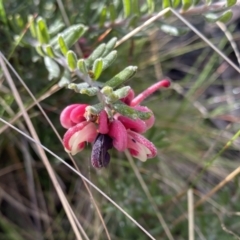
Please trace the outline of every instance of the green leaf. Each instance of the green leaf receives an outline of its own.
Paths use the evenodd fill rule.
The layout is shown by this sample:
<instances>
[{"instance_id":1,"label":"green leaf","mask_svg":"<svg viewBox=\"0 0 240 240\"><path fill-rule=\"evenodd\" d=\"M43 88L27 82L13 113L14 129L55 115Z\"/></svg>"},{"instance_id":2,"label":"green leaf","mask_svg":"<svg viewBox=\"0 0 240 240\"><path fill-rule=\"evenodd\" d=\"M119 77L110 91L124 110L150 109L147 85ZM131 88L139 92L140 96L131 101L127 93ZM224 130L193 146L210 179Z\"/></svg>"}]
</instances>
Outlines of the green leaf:
<instances>
[{"instance_id":1,"label":"green leaf","mask_svg":"<svg viewBox=\"0 0 240 240\"><path fill-rule=\"evenodd\" d=\"M193 5L196 6L200 1L201 0L193 0Z\"/></svg>"},{"instance_id":2,"label":"green leaf","mask_svg":"<svg viewBox=\"0 0 240 240\"><path fill-rule=\"evenodd\" d=\"M79 61L78 59L77 65L77 69L78 67L79 71L86 75L87 75L89 70L88 69L84 59L80 59Z\"/></svg>"},{"instance_id":3,"label":"green leaf","mask_svg":"<svg viewBox=\"0 0 240 240\"><path fill-rule=\"evenodd\" d=\"M103 58L103 70L104 70L110 66L115 60L117 57L117 51L115 50L111 52L107 55L107 56Z\"/></svg>"},{"instance_id":4,"label":"green leaf","mask_svg":"<svg viewBox=\"0 0 240 240\"><path fill-rule=\"evenodd\" d=\"M87 61L85 61L88 67L92 66L93 62L98 58L100 58L103 54L105 50L106 45L107 44L103 43L99 45L86 60Z\"/></svg>"},{"instance_id":5,"label":"green leaf","mask_svg":"<svg viewBox=\"0 0 240 240\"><path fill-rule=\"evenodd\" d=\"M238 0L227 0L226 8L227 7L231 7L235 5L237 1Z\"/></svg>"},{"instance_id":6,"label":"green leaf","mask_svg":"<svg viewBox=\"0 0 240 240\"><path fill-rule=\"evenodd\" d=\"M135 66L130 66L126 68L120 72L111 79L105 83L104 82L104 86L109 86L113 88L113 89L123 84L128 80L136 73L137 69L137 67Z\"/></svg>"},{"instance_id":7,"label":"green leaf","mask_svg":"<svg viewBox=\"0 0 240 240\"><path fill-rule=\"evenodd\" d=\"M212 13L205 14L205 16L206 20L212 23L214 23L218 21L226 23L227 22L232 18L232 14L233 15L231 10L227 10L229 11L225 11L223 14L219 15Z\"/></svg>"},{"instance_id":8,"label":"green leaf","mask_svg":"<svg viewBox=\"0 0 240 240\"><path fill-rule=\"evenodd\" d=\"M64 87L68 85L69 85L71 77L71 76L70 72L66 69L63 74L63 75L58 83L59 88L60 87Z\"/></svg>"},{"instance_id":9,"label":"green leaf","mask_svg":"<svg viewBox=\"0 0 240 240\"><path fill-rule=\"evenodd\" d=\"M117 42L117 38L115 37L110 40L108 42L105 47L105 49L102 55L102 57L104 57L113 50Z\"/></svg>"},{"instance_id":10,"label":"green leaf","mask_svg":"<svg viewBox=\"0 0 240 240\"><path fill-rule=\"evenodd\" d=\"M172 0L172 7L175 8L176 8L180 5L181 1L182 0Z\"/></svg>"},{"instance_id":11,"label":"green leaf","mask_svg":"<svg viewBox=\"0 0 240 240\"><path fill-rule=\"evenodd\" d=\"M37 45L35 48L37 52L40 56L45 56L45 54L41 45Z\"/></svg>"},{"instance_id":12,"label":"green leaf","mask_svg":"<svg viewBox=\"0 0 240 240\"><path fill-rule=\"evenodd\" d=\"M56 36L65 26L63 22L58 19L56 19L56 21L49 26L49 32L50 36Z\"/></svg>"},{"instance_id":13,"label":"green leaf","mask_svg":"<svg viewBox=\"0 0 240 240\"><path fill-rule=\"evenodd\" d=\"M225 23L229 21L229 19L230 21L233 15L232 11L230 10L229 10L225 12L219 17L218 21Z\"/></svg>"},{"instance_id":14,"label":"green leaf","mask_svg":"<svg viewBox=\"0 0 240 240\"><path fill-rule=\"evenodd\" d=\"M173 36L180 36L188 32L190 30L187 28L176 28L176 27L165 24L162 24L160 27L161 30L166 33Z\"/></svg>"},{"instance_id":15,"label":"green leaf","mask_svg":"<svg viewBox=\"0 0 240 240\"><path fill-rule=\"evenodd\" d=\"M188 10L191 6L192 4L192 0L182 0L182 10L184 11Z\"/></svg>"},{"instance_id":16,"label":"green leaf","mask_svg":"<svg viewBox=\"0 0 240 240\"><path fill-rule=\"evenodd\" d=\"M131 11L131 1L127 0L122 0L124 9L124 16L126 19L129 15L130 17Z\"/></svg>"},{"instance_id":17,"label":"green leaf","mask_svg":"<svg viewBox=\"0 0 240 240\"><path fill-rule=\"evenodd\" d=\"M66 56L67 53L69 49L68 48L66 44L62 35L60 34L58 37L58 43L61 51L64 56Z\"/></svg>"},{"instance_id":18,"label":"green leaf","mask_svg":"<svg viewBox=\"0 0 240 240\"><path fill-rule=\"evenodd\" d=\"M145 120L149 119L152 115L152 113L150 112L144 112L138 111L127 105L123 103L114 103L113 106L114 110L121 114L125 116L133 119L137 119L139 118L143 120Z\"/></svg>"},{"instance_id":19,"label":"green leaf","mask_svg":"<svg viewBox=\"0 0 240 240\"><path fill-rule=\"evenodd\" d=\"M103 68L103 62L102 58L99 58L95 60L93 65L93 69L92 70L94 75L93 79L96 80L98 79L102 72Z\"/></svg>"},{"instance_id":20,"label":"green leaf","mask_svg":"<svg viewBox=\"0 0 240 240\"><path fill-rule=\"evenodd\" d=\"M132 8L132 12L136 15L139 16L140 12L139 4L139 0L132 0L131 4Z\"/></svg>"},{"instance_id":21,"label":"green leaf","mask_svg":"<svg viewBox=\"0 0 240 240\"><path fill-rule=\"evenodd\" d=\"M55 56L53 49L51 45L47 45L45 48L45 51L47 55L51 58L54 58Z\"/></svg>"},{"instance_id":22,"label":"green leaf","mask_svg":"<svg viewBox=\"0 0 240 240\"><path fill-rule=\"evenodd\" d=\"M37 37L37 33L34 21L34 17L31 15L29 15L28 18L28 20L30 32L33 38L36 38Z\"/></svg>"},{"instance_id":23,"label":"green leaf","mask_svg":"<svg viewBox=\"0 0 240 240\"><path fill-rule=\"evenodd\" d=\"M44 58L44 62L47 69L49 73L48 78L50 80L52 80L58 78L60 75L60 68L58 64L52 59L49 57L45 56Z\"/></svg>"},{"instance_id":24,"label":"green leaf","mask_svg":"<svg viewBox=\"0 0 240 240\"><path fill-rule=\"evenodd\" d=\"M73 83L70 83L68 86L69 89L72 89L76 91L74 92L80 92L81 89L85 89L89 87L89 84L84 82L84 83L77 84Z\"/></svg>"},{"instance_id":25,"label":"green leaf","mask_svg":"<svg viewBox=\"0 0 240 240\"><path fill-rule=\"evenodd\" d=\"M114 110L124 116L128 117L132 119L137 119L138 117L137 113L136 112L133 108L130 107L125 104L121 103L117 103L113 104L113 106Z\"/></svg>"},{"instance_id":26,"label":"green leaf","mask_svg":"<svg viewBox=\"0 0 240 240\"><path fill-rule=\"evenodd\" d=\"M0 20L5 24L7 24L7 18L5 10L3 3L3 0L0 0Z\"/></svg>"},{"instance_id":27,"label":"green leaf","mask_svg":"<svg viewBox=\"0 0 240 240\"><path fill-rule=\"evenodd\" d=\"M114 90L114 94L119 98L117 99L125 98L128 94L131 88L130 86L125 86L121 88L120 88L115 91Z\"/></svg>"},{"instance_id":28,"label":"green leaf","mask_svg":"<svg viewBox=\"0 0 240 240\"><path fill-rule=\"evenodd\" d=\"M60 33L64 40L68 48L72 47L77 41L85 32L87 29L88 28L81 24L76 24L78 25L73 25L69 27L62 32ZM50 42L51 45L56 49L60 49L60 47L58 43L58 36L55 36Z\"/></svg>"},{"instance_id":29,"label":"green leaf","mask_svg":"<svg viewBox=\"0 0 240 240\"><path fill-rule=\"evenodd\" d=\"M48 32L47 26L44 20L44 19L41 18L41 17L37 19L37 24L36 29L37 27L37 33L38 41L42 44L44 44L49 43L49 39L50 39Z\"/></svg>"},{"instance_id":30,"label":"green leaf","mask_svg":"<svg viewBox=\"0 0 240 240\"><path fill-rule=\"evenodd\" d=\"M171 0L163 0L162 3L162 9L164 9L170 7L171 7ZM169 10L168 12L164 14L165 19L166 18L170 16L171 16L171 12Z\"/></svg>"},{"instance_id":31,"label":"green leaf","mask_svg":"<svg viewBox=\"0 0 240 240\"><path fill-rule=\"evenodd\" d=\"M87 106L86 109L85 108L87 114L90 115L92 114L95 115L100 113L104 107L105 106L101 103L99 103L91 106Z\"/></svg>"},{"instance_id":32,"label":"green leaf","mask_svg":"<svg viewBox=\"0 0 240 240\"><path fill-rule=\"evenodd\" d=\"M69 50L67 53L66 57L68 66L70 70L74 71L76 69L77 65L77 59L76 55L73 51Z\"/></svg>"},{"instance_id":33,"label":"green leaf","mask_svg":"<svg viewBox=\"0 0 240 240\"><path fill-rule=\"evenodd\" d=\"M24 27L24 22L22 16L18 14L16 14L15 17L15 21L18 27L18 28L23 29Z\"/></svg>"},{"instance_id":34,"label":"green leaf","mask_svg":"<svg viewBox=\"0 0 240 240\"><path fill-rule=\"evenodd\" d=\"M109 9L108 10L110 15L110 19L112 23L116 20L117 16L117 11L116 13L115 7L113 3L112 2L109 6Z\"/></svg>"},{"instance_id":35,"label":"green leaf","mask_svg":"<svg viewBox=\"0 0 240 240\"><path fill-rule=\"evenodd\" d=\"M102 88L101 91L104 96L105 94L105 99L106 103L111 104L119 100L118 96L114 93L113 88L108 86L106 86Z\"/></svg>"},{"instance_id":36,"label":"green leaf","mask_svg":"<svg viewBox=\"0 0 240 240\"><path fill-rule=\"evenodd\" d=\"M148 10L149 13L153 13L155 8L155 5L154 0L147 0Z\"/></svg>"},{"instance_id":37,"label":"green leaf","mask_svg":"<svg viewBox=\"0 0 240 240\"><path fill-rule=\"evenodd\" d=\"M163 0L162 3L162 8L164 9L170 7L171 7L171 3L170 0Z\"/></svg>"},{"instance_id":38,"label":"green leaf","mask_svg":"<svg viewBox=\"0 0 240 240\"><path fill-rule=\"evenodd\" d=\"M107 12L107 8L104 6L101 11L100 15L99 26L100 28L103 27L106 20Z\"/></svg>"},{"instance_id":39,"label":"green leaf","mask_svg":"<svg viewBox=\"0 0 240 240\"><path fill-rule=\"evenodd\" d=\"M80 91L81 94L85 94L89 96L96 96L99 90L97 87L90 87L88 88L82 88Z\"/></svg>"}]
</instances>

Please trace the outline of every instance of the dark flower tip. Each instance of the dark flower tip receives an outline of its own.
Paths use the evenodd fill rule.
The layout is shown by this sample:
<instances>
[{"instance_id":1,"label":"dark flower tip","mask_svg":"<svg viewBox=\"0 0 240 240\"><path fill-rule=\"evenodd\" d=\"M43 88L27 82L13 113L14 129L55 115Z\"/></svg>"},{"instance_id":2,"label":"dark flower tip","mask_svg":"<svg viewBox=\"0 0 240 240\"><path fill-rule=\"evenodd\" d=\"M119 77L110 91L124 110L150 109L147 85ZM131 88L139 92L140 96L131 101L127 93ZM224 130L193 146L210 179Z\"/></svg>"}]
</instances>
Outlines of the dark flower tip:
<instances>
[{"instance_id":1,"label":"dark flower tip","mask_svg":"<svg viewBox=\"0 0 240 240\"><path fill-rule=\"evenodd\" d=\"M109 164L110 160L110 155L107 151L113 147L112 140L107 134L103 134L99 133L93 145L91 156L91 162L93 167L98 168L106 167Z\"/></svg>"}]
</instances>

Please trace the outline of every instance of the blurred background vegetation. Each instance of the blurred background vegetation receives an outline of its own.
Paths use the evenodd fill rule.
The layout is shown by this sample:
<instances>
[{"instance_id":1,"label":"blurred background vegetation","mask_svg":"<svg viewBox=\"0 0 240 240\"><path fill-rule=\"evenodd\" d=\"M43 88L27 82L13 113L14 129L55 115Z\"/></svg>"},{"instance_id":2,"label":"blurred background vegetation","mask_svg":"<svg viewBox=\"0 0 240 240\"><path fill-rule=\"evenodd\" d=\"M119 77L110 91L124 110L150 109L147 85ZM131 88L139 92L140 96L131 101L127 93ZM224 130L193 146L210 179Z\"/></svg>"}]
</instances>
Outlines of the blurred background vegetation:
<instances>
[{"instance_id":1,"label":"blurred background vegetation","mask_svg":"<svg viewBox=\"0 0 240 240\"><path fill-rule=\"evenodd\" d=\"M194 210L194 224L192 230L196 239L240 239L239 202L239 177L240 141L238 137L240 122L240 94L239 73L175 16L172 14L154 22L117 47L118 57L112 66L104 72L99 80L104 82L129 65L139 66L138 72L129 83L137 93L166 76L172 80L172 88L154 94L143 103L155 113L156 125L145 134L159 149L158 156L143 163L137 160L132 163L124 154L111 150L111 162L107 169L97 170L90 165L91 145L74 158L81 173L108 195L137 221L156 239L190 239L189 226L191 215L187 207L197 204ZM54 66L45 64L42 57L35 50L36 43L29 33L28 15L44 17L52 35L72 24L82 23L89 28L73 47L80 56L86 56L92 52L96 46L114 37L120 39L166 6L169 1L137 1L104 0L100 1L55 0L0 0L0 50L34 95L61 136L65 130L60 126L59 115L62 109L68 105L76 102L97 103L97 99L78 94L65 88L58 88L59 77L54 77L49 81L49 74L54 72ZM76 239L72 228L35 145L23 136L1 122L0 127L0 240L45 239ZM66 197L73 211L88 237L82 235L83 239L148 239L150 238L104 197L91 187L92 199L84 185L82 179L48 153L48 158ZM238 65L237 56L231 45L240 42L240 8L238 4L233 7L233 17L226 25L219 22L209 23L205 18L211 6L219 2L200 2L191 8L208 5L203 13L199 14L186 11L183 16L200 31L231 60ZM39 138L44 145L72 166L73 164L53 130L18 79L11 70L12 77ZM21 116L16 118L21 111L15 100L16 96L9 87L5 73L0 68L0 117L13 124L29 135L27 124ZM93 203L93 197L97 204L107 227L108 237ZM198 201L210 192L214 193L201 202ZM126 9L130 1L131 10ZM72 74L72 79L78 78Z\"/></svg>"}]
</instances>

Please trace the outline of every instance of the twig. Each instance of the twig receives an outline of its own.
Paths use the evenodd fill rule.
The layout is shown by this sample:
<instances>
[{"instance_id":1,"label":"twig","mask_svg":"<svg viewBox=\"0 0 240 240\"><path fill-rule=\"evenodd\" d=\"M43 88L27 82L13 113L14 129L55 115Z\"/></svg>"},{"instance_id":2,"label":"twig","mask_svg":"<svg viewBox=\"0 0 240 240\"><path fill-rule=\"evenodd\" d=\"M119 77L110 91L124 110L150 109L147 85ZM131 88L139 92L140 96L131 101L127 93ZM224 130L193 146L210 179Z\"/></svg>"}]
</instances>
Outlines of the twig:
<instances>
[{"instance_id":1,"label":"twig","mask_svg":"<svg viewBox=\"0 0 240 240\"><path fill-rule=\"evenodd\" d=\"M194 203L193 194L193 190L194 189L190 188L187 193L188 201L188 224L189 222L188 226L189 236L189 240L194 240Z\"/></svg>"}]
</instances>

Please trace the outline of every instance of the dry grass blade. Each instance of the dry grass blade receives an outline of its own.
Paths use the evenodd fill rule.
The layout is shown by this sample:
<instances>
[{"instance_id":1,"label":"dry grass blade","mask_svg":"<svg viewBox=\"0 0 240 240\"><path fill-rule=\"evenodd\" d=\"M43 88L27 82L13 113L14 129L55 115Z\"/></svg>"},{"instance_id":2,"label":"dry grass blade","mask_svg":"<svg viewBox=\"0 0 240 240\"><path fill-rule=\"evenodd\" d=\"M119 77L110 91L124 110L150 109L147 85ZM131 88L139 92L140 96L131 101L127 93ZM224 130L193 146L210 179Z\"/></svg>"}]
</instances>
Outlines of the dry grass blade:
<instances>
[{"instance_id":1,"label":"dry grass blade","mask_svg":"<svg viewBox=\"0 0 240 240\"><path fill-rule=\"evenodd\" d=\"M190 188L187 193L188 201L188 224L189 236L189 240L194 240L194 203L193 194L193 190Z\"/></svg>"},{"instance_id":2,"label":"dry grass blade","mask_svg":"<svg viewBox=\"0 0 240 240\"><path fill-rule=\"evenodd\" d=\"M126 216L137 226L150 238L153 240L155 240L155 238L144 228L133 218L122 208L113 200L106 194L95 185L88 179L67 163L57 155L50 150L44 146L39 142L29 136L17 128L6 121L4 119L0 118L0 121L7 125L33 142L42 148L53 156L75 173L83 179L91 186L96 190L110 202Z\"/></svg>"},{"instance_id":3,"label":"dry grass blade","mask_svg":"<svg viewBox=\"0 0 240 240\"><path fill-rule=\"evenodd\" d=\"M43 98L43 95L42 98L37 100L31 92L27 86L18 74L12 67L8 61L2 56L15 75L27 91L31 97L34 101L34 103L30 105L32 106L37 105L41 112L56 135L61 143L62 145L62 140L54 125L53 125L51 121L44 111L40 104L39 105L39 101L45 99L45 97L49 96L50 93L45 94ZM84 185L86 189L88 192L93 204L96 209L98 215L102 223L108 239L110 240L111 238L105 223L100 211L94 198L91 192L91 191L85 181L83 180ZM69 158L70 158L74 166L77 170L79 173L80 171L80 170L77 165L72 156L69 153ZM53 90L57 91L60 88L55 85L54 86ZM19 117L21 113L20 111L19 115ZM53 93L53 91L50 92Z\"/></svg>"},{"instance_id":4,"label":"dry grass blade","mask_svg":"<svg viewBox=\"0 0 240 240\"><path fill-rule=\"evenodd\" d=\"M53 170L49 162L45 153L42 148L38 145L37 148L43 162L48 172L54 186L56 190L64 208L72 227L77 239L82 240L82 238L78 230L72 214L70 210L70 207L64 194L60 186ZM23 116L25 120L31 134L36 141L40 142L38 136L30 119L25 110L23 103L19 94L6 66L2 57L1 55L0 57L0 64L2 68L4 74L7 80L12 91L19 106L19 107L23 113Z\"/></svg>"},{"instance_id":5,"label":"dry grass blade","mask_svg":"<svg viewBox=\"0 0 240 240\"><path fill-rule=\"evenodd\" d=\"M173 240L174 239L164 219L162 215L159 211L149 191L147 186L142 177L129 152L130 151L125 151L125 154L128 160L129 161L132 168L133 169L136 176L142 188L146 195L154 210L158 219L162 226L169 240Z\"/></svg>"}]
</instances>

